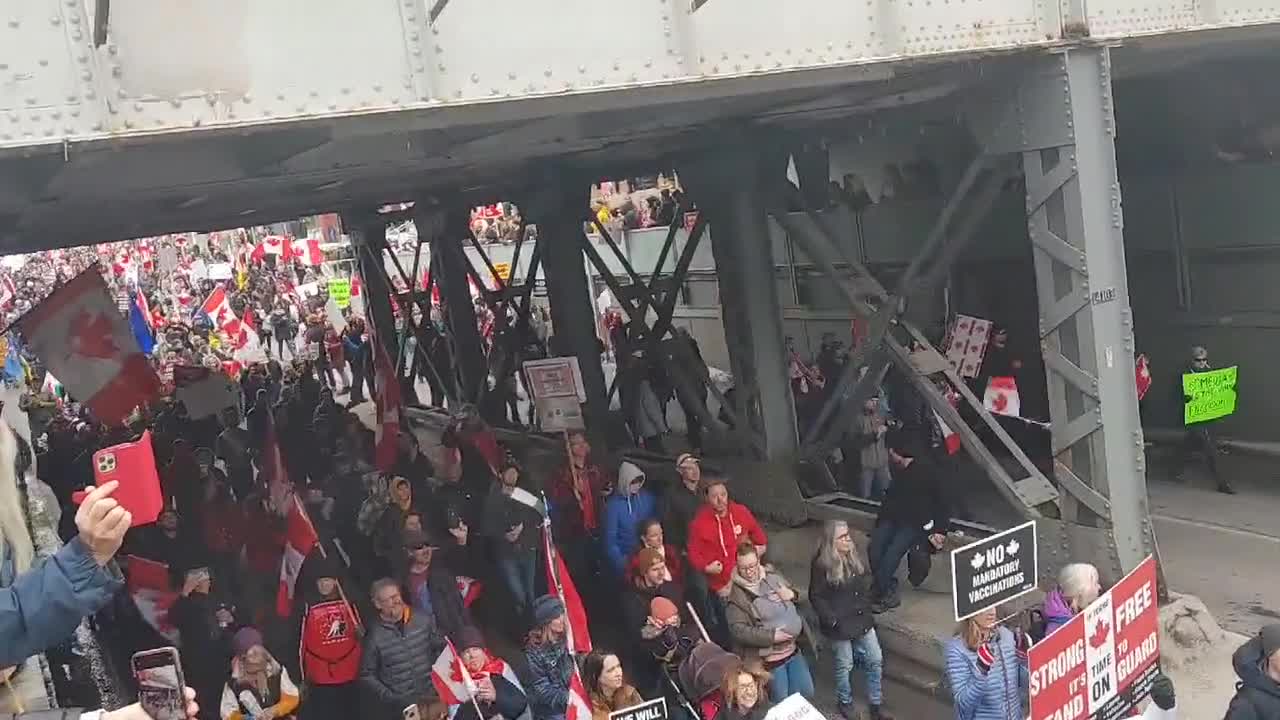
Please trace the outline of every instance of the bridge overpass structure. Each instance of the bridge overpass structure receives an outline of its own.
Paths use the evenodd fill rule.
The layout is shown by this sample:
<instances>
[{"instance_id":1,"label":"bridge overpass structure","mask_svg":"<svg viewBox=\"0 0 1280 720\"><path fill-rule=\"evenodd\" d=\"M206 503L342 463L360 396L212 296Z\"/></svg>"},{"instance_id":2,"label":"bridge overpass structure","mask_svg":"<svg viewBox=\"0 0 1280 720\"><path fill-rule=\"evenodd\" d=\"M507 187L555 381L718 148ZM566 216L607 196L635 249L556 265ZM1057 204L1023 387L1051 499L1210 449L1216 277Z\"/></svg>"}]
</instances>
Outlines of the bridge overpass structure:
<instances>
[{"instance_id":1,"label":"bridge overpass structure","mask_svg":"<svg viewBox=\"0 0 1280 720\"><path fill-rule=\"evenodd\" d=\"M603 271L613 248L584 239L589 182L674 166L700 217L679 250L664 249L655 273L605 273L656 346L673 325L673 307L702 232L709 227L729 362L746 398L729 439L769 472L806 464L830 441L797 425L786 370L772 228L775 224L853 314L868 320L873 339L857 359L870 365L869 382L846 376L825 416L842 421L890 365L911 377L930 404L954 426L998 490L1020 514L1039 519L1047 566L1087 557L1117 577L1156 549L1147 506L1142 434L1133 379L1134 324L1129 295L1117 150L1116 88L1149 80L1171 96L1193 85L1218 87L1210 68L1265 67L1280 16L1278 0L787 0L642 0L612 8L581 0L16 0L0 10L0 251L12 252L277 221L311 213L341 211L360 251L375 322L391 326L383 235L387 220L412 217L431 248L432 273L447 302L463 371L457 391L471 399L482 393L487 378L463 275L475 272L463 251L468 206L513 199L539 230L528 277L500 288L494 299L525 309L538 271L544 275L557 334L582 363L589 418L602 418L608 403L584 261ZM1054 467L1036 466L971 396L983 435L971 429L939 394L935 382L951 378L912 312L928 303L971 236L981 235L987 209L1014 188L1033 262ZM849 214L820 212L841 157L872 170L922 144L937 158L947 197L889 281L865 267L851 247ZM1154 115L1125 127L1158 157L1164 116ZM780 505L807 503L786 480L759 493ZM1249 117L1241 129L1268 153L1266 123ZM376 207L408 200L414 209L381 216ZM789 158L796 165L799 189L785 181ZM1205 136L1213 123L1185 121Z\"/></svg>"}]
</instances>

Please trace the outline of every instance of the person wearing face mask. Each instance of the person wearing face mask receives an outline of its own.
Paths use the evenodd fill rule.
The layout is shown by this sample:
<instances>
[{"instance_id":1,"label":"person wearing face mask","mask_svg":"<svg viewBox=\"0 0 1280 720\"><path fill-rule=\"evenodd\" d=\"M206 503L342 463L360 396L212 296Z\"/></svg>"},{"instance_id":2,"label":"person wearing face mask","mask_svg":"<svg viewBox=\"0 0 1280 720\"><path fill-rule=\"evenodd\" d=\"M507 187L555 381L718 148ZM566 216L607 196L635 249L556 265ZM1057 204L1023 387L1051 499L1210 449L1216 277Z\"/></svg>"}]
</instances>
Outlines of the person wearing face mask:
<instances>
[{"instance_id":1,"label":"person wearing face mask","mask_svg":"<svg viewBox=\"0 0 1280 720\"><path fill-rule=\"evenodd\" d=\"M768 699L767 688L770 681L769 673L758 670L750 670L740 661L732 664L724 676L721 689L723 704L713 720L763 720L772 706Z\"/></svg>"},{"instance_id":2,"label":"person wearing face mask","mask_svg":"<svg viewBox=\"0 0 1280 720\"><path fill-rule=\"evenodd\" d=\"M798 643L804 631L804 623L796 607L797 594L786 579L763 564L755 547L747 541L738 547L730 592L726 604L726 616L731 637L738 655L749 662L758 661L772 674L770 693L773 700L777 703L796 692L811 700L816 693L811 672Z\"/></svg>"},{"instance_id":3,"label":"person wearing face mask","mask_svg":"<svg viewBox=\"0 0 1280 720\"><path fill-rule=\"evenodd\" d=\"M945 671L952 693L957 720L1005 720L1025 717L1022 700L1027 692L1029 679L1025 645L1006 627L997 625L997 609L992 607L960 623L954 636L944 646Z\"/></svg>"},{"instance_id":4,"label":"person wearing face mask","mask_svg":"<svg viewBox=\"0 0 1280 720\"><path fill-rule=\"evenodd\" d=\"M333 559L316 554L307 559L302 574L314 580L303 590L299 652L302 678L307 688L307 702L301 709L302 720L344 720L358 714L356 687L362 653L358 632L359 622L355 609L340 592L338 566Z\"/></svg>"},{"instance_id":5,"label":"person wearing face mask","mask_svg":"<svg viewBox=\"0 0 1280 720\"><path fill-rule=\"evenodd\" d=\"M587 688L592 708L592 720L608 720L611 713L641 704L643 700L635 688L626 683L620 659L617 655L596 650L587 655L583 662L583 683Z\"/></svg>"},{"instance_id":6,"label":"person wearing face mask","mask_svg":"<svg viewBox=\"0 0 1280 720\"><path fill-rule=\"evenodd\" d=\"M601 536L605 553L615 578L623 578L628 560L639 543L637 531L640 522L655 517L657 509L656 497L645 488L646 477L643 471L632 462L624 462L620 465L615 492L605 501L603 527Z\"/></svg>"},{"instance_id":7,"label":"person wearing face mask","mask_svg":"<svg viewBox=\"0 0 1280 720\"><path fill-rule=\"evenodd\" d=\"M475 702L463 702L449 708L453 720L491 720L499 716L505 720L519 720L527 715L528 702L523 689L514 671L508 663L487 649L481 631L468 625L458 632L454 646L460 657L462 668L453 667L454 676L450 679L458 684L462 682L461 672L467 672L475 688L474 694Z\"/></svg>"},{"instance_id":8,"label":"person wearing face mask","mask_svg":"<svg viewBox=\"0 0 1280 720\"><path fill-rule=\"evenodd\" d=\"M233 640L234 657L231 662L231 673L222 691L220 708L222 720L277 720L294 717L300 701L300 692L289 676L288 671L265 649L261 633L253 627L246 627L237 632Z\"/></svg>"}]
</instances>

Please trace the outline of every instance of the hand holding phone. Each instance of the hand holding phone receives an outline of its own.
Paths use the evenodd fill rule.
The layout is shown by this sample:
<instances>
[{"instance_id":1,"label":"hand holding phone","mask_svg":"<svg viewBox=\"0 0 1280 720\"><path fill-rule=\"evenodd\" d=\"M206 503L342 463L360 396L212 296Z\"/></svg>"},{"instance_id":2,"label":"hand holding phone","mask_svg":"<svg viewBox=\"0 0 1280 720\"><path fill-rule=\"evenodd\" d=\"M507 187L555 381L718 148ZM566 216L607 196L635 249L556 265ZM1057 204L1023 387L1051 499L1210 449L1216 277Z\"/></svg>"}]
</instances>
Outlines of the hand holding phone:
<instances>
[{"instance_id":1,"label":"hand holding phone","mask_svg":"<svg viewBox=\"0 0 1280 720\"><path fill-rule=\"evenodd\" d=\"M150 524L157 520L164 504L149 430L136 442L117 445L100 450L92 455L96 483L100 487L114 481L119 485L113 500L130 513L135 526ZM73 493L73 502L82 503L89 493Z\"/></svg>"},{"instance_id":2,"label":"hand holding phone","mask_svg":"<svg viewBox=\"0 0 1280 720\"><path fill-rule=\"evenodd\" d=\"M75 521L81 541L90 551L95 561L101 566L105 566L114 556L121 546L125 534L132 522L132 516L112 496L118 488L118 483L113 481L99 487L87 489L75 516Z\"/></svg>"},{"instance_id":3,"label":"hand holding phone","mask_svg":"<svg viewBox=\"0 0 1280 720\"><path fill-rule=\"evenodd\" d=\"M137 682L139 702L142 710L153 720L189 720L191 707L178 651L175 647L163 647L152 650L141 651L133 655L131 663L134 676Z\"/></svg>"}]
</instances>

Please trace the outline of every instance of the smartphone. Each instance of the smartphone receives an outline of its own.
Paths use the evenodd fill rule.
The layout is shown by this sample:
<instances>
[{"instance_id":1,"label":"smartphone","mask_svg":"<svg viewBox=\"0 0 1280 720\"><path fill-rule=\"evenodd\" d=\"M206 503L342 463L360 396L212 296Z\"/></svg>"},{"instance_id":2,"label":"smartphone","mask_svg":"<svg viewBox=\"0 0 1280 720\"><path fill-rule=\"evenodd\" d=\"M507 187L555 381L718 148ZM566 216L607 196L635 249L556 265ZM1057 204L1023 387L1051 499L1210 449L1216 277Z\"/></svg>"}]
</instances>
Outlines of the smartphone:
<instances>
[{"instance_id":1,"label":"smartphone","mask_svg":"<svg viewBox=\"0 0 1280 720\"><path fill-rule=\"evenodd\" d=\"M406 706L402 711L403 720L420 720L420 712L419 707L416 703Z\"/></svg>"},{"instance_id":2,"label":"smartphone","mask_svg":"<svg viewBox=\"0 0 1280 720\"><path fill-rule=\"evenodd\" d=\"M186 685L178 650L174 647L164 647L138 652L132 656L131 666L138 688L138 698L144 712L154 720L187 720L184 690Z\"/></svg>"},{"instance_id":3,"label":"smartphone","mask_svg":"<svg viewBox=\"0 0 1280 720\"><path fill-rule=\"evenodd\" d=\"M163 498L152 445L151 434L147 430L138 441L116 445L97 451L92 458L96 484L101 485L116 479L120 484L112 497L125 509L131 513L133 527L154 523L163 509ZM85 494L81 490L73 494L73 502L81 503Z\"/></svg>"}]
</instances>

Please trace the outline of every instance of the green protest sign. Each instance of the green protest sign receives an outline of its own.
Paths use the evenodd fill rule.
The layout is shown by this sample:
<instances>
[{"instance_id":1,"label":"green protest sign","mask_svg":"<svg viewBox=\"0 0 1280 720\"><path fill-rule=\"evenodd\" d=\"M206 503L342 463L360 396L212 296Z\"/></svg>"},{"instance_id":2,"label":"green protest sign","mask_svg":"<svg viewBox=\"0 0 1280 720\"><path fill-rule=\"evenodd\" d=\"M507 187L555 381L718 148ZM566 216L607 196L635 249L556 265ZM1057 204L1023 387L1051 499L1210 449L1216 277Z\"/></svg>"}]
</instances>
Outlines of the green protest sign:
<instances>
[{"instance_id":1,"label":"green protest sign","mask_svg":"<svg viewBox=\"0 0 1280 720\"><path fill-rule=\"evenodd\" d=\"M329 295L335 302L339 308L346 308L350 305L351 289L351 282L349 278L335 278L328 281L328 291Z\"/></svg>"},{"instance_id":2,"label":"green protest sign","mask_svg":"<svg viewBox=\"0 0 1280 720\"><path fill-rule=\"evenodd\" d=\"M1238 365L1227 368L1197 373L1187 373L1182 376L1183 396L1191 399L1185 400L1184 411L1184 424L1188 425L1213 420L1231 415L1236 411L1237 395Z\"/></svg>"}]
</instances>

